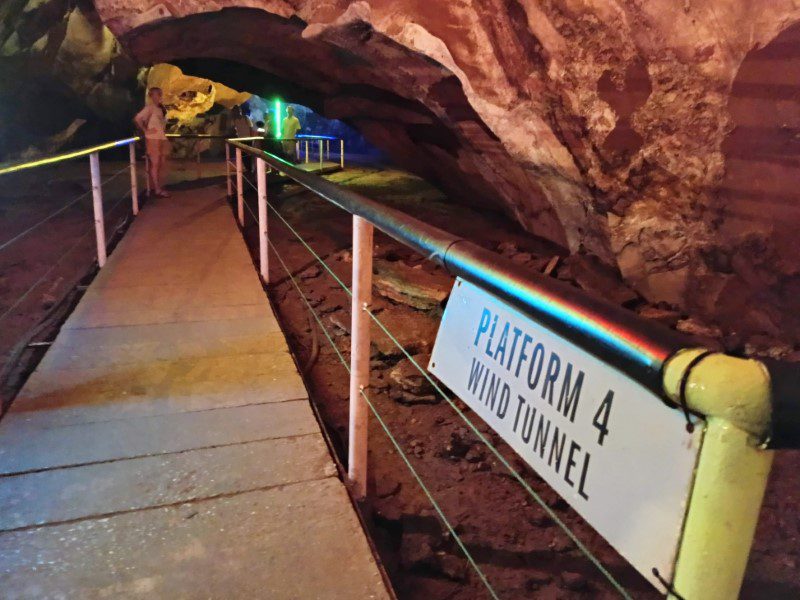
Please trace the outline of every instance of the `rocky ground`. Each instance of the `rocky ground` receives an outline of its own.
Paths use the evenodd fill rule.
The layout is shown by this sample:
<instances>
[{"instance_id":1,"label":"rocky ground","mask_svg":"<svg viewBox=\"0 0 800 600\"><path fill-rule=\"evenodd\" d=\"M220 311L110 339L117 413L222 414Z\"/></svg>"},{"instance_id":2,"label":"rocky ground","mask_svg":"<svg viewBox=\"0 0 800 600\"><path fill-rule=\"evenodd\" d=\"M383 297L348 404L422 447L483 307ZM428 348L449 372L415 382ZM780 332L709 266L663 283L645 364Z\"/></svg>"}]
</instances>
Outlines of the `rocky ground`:
<instances>
[{"instance_id":1,"label":"rocky ground","mask_svg":"<svg viewBox=\"0 0 800 600\"><path fill-rule=\"evenodd\" d=\"M373 333L371 397L388 426L501 598L609 598L618 596L602 576L473 435L448 404L440 399L390 340L376 329ZM377 548L401 599L474 598L488 596L376 420L371 418L369 437L369 494L363 510ZM415 177L396 171L353 167L331 179L509 256L515 261L614 300L639 313L699 337L703 342L733 348L735 340L723 339L715 329L666 307L647 304L611 271L588 259L568 256L557 246L529 236L506 217L452 205L437 191ZM0 327L0 343L3 356L89 271L93 255L92 237L66 258L62 254L85 234L90 204L82 203L0 255L0 314L59 258L61 262ZM391 239L376 233L374 311L407 350L425 365L452 280L444 273ZM798 505L800 498L800 452L781 452L776 460L745 584L744 598L794 598L800 595L797 565L800 540ZM347 375L321 331L311 323L307 309L274 255L270 265L272 300L308 384L317 409L341 462L346 458L347 418ZM279 211L349 286L351 265L350 216L294 186L269 191ZM269 230L273 243L345 357L349 351L349 298L272 213ZM4 189L0 208L0 244L86 189L82 164L64 176L27 177ZM545 501L637 599L660 595L506 447L469 409L465 412L484 431ZM250 219L244 232L252 250L257 253L256 230Z\"/></svg>"},{"instance_id":2,"label":"rocky ground","mask_svg":"<svg viewBox=\"0 0 800 600\"><path fill-rule=\"evenodd\" d=\"M370 398L501 598L616 597L615 592L603 577L477 439L449 405L442 400L389 338L373 325ZM728 347L717 331L686 315L647 303L620 281L617 274L588 258L566 255L558 246L528 236L503 216L452 206L440 193L417 178L396 171L359 168L331 176L336 181L510 257L514 261L576 285L692 335L709 346ZM373 536L400 598L481 598L487 594L374 417L369 430L369 496L364 508ZM397 242L376 232L373 311L420 364L426 365L452 278ZM321 416L341 460L345 462L348 418L347 374L278 260L270 259L271 298L305 375ZM796 466L800 453L789 451L778 456L745 586L744 598L791 598L800 593L796 567L800 545L797 510L800 491ZM279 219L270 213L270 238L343 355L349 356L350 299ZM279 211L346 284L350 284L351 254L350 216L299 188L290 186L271 196ZM611 548L468 409L465 414L475 421L548 504L636 598L658 597L658 593ZM257 252L256 227L250 222L244 230L252 249Z\"/></svg>"},{"instance_id":3,"label":"rocky ground","mask_svg":"<svg viewBox=\"0 0 800 600\"><path fill-rule=\"evenodd\" d=\"M0 189L0 375L0 407L5 407L22 380L45 350L47 341L53 338L58 324L74 305L81 290L75 288L86 281L96 270L96 247L88 161L82 160L3 176L3 185ZM130 209L130 200L119 201L130 191L130 178L126 169L104 187L106 215L106 235L114 241L118 229L124 228ZM101 173L105 180L125 167L125 162L101 162ZM21 233L78 199L75 203L6 247L2 247Z\"/></svg>"}]
</instances>

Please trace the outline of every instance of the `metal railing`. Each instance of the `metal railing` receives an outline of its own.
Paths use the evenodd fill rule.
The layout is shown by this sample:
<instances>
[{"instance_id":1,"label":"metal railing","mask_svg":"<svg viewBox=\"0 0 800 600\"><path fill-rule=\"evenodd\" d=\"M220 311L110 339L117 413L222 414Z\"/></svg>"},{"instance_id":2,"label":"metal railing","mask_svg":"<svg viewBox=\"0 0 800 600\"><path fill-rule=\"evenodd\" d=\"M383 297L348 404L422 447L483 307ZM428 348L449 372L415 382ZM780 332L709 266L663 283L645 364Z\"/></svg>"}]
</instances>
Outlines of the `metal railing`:
<instances>
[{"instance_id":1,"label":"metal railing","mask_svg":"<svg viewBox=\"0 0 800 600\"><path fill-rule=\"evenodd\" d=\"M465 280L474 283L652 391L673 408L703 417L705 432L675 568L674 581L665 583L670 594L676 588L684 598L728 598L739 591L773 455L767 448L800 446L800 421L795 397L799 370L789 365L742 359L694 347L683 336L555 280L539 276L475 244L359 194L349 191L267 152L244 144L264 137L229 139L226 145L226 174L228 195L233 198L235 173L238 222L245 223L244 181L249 182L257 193L259 245L259 271L264 283L269 284L269 248L276 249L268 237L267 215L271 209L350 295L352 312L350 362L346 361L317 319L350 375L350 413L348 475L354 497L363 498L366 492L367 452L367 414L371 411L402 456L402 450L369 396L370 322L376 323L534 499L625 597L629 596L428 373L413 359L371 309L373 227L376 228ZM267 170L279 172L353 215L353 284L350 290L267 200ZM99 152L128 145L130 164L112 178L129 169L131 178L131 212L138 215L138 182L134 144L139 138L133 137L37 160L0 165L0 175L88 156L92 195L98 267L105 265L107 240L105 230ZM493 596L494 591L408 459L406 464ZM294 140L304 144L308 161L309 143L317 140L318 154L329 152L329 140L319 135ZM256 158L256 184L251 184L244 174L242 154ZM58 211L1 244L0 251L58 215ZM344 147L340 139L340 164L344 166Z\"/></svg>"},{"instance_id":2,"label":"metal railing","mask_svg":"<svg viewBox=\"0 0 800 600\"><path fill-rule=\"evenodd\" d=\"M297 144L296 151L297 156L299 157L301 148L304 148L304 163L310 163L309 142L317 141L318 148L317 153L319 159L320 167L322 167L323 159L330 160L330 142L339 142L339 158L340 168L345 168L345 156L344 139L331 136L298 134L295 139Z\"/></svg>"},{"instance_id":3,"label":"metal railing","mask_svg":"<svg viewBox=\"0 0 800 600\"><path fill-rule=\"evenodd\" d=\"M231 138L227 139L225 154L227 189L227 197L233 197L233 191L235 187L237 203L237 217L241 227L244 223L244 182L242 152L250 153L254 152L267 154L263 150L246 145L245 142L261 142L267 139L262 136L252 136L239 138ZM322 136L305 136L305 163L309 163L309 139L319 140L319 168L323 169L323 141L339 140L339 168L343 169L345 165L345 144L344 139ZM295 156L300 157L301 140L297 138L267 138L273 141L280 142L295 142ZM231 159L231 145L234 149L234 160ZM235 173L235 185L231 177ZM288 166L293 163L282 161ZM266 182L264 191L266 195ZM262 276L266 276L263 272Z\"/></svg>"},{"instance_id":4,"label":"metal railing","mask_svg":"<svg viewBox=\"0 0 800 600\"><path fill-rule=\"evenodd\" d=\"M0 176L13 173L88 156L93 205L98 267L104 267L107 257L105 226L103 215L103 198L99 156L100 152L128 145L131 188L132 212L135 216L139 213L138 192L138 182L136 164L135 143L141 139L136 136L38 159L0 164ZM23 234L30 233L30 229Z\"/></svg>"},{"instance_id":5,"label":"metal railing","mask_svg":"<svg viewBox=\"0 0 800 600\"><path fill-rule=\"evenodd\" d=\"M69 261L82 260L83 254L93 246L98 268L102 268L107 261L108 248L121 233L131 214L136 215L139 211L139 186L135 150L138 136L123 139L36 159L0 164L0 176L23 176L26 171L59 165L66 162L88 157L88 172L90 188L4 240L0 240L0 250L4 262L13 261L15 256L28 256L32 235L46 224L64 223L71 232L79 226L74 213L91 194L92 226L65 239L61 235L48 232L47 239L63 242L63 246L49 242L41 247L59 249L51 264L31 269L27 275L16 280L21 284L16 296L8 298L7 305L0 312L0 330L5 331L3 360L0 364L0 385L4 387L18 375L20 361L27 349L49 345L47 341L34 340L51 329L68 308L70 299L74 296L75 286L88 272L77 264L73 265ZM52 283L44 296L48 300L34 310L42 312L34 325L25 324L26 319L13 323L8 321L32 298L35 291L48 282ZM128 146L128 165L105 177L101 176L100 153ZM130 188L126 184L120 196L110 184L127 171L130 175ZM104 189L111 192L115 199L104 206ZM107 221L118 218L119 222L107 231ZM121 209L130 194L130 211ZM17 255L4 253L12 247L19 248ZM25 240L30 244L22 248L16 244ZM8 398L2 398L1 415Z\"/></svg>"},{"instance_id":6,"label":"metal railing","mask_svg":"<svg viewBox=\"0 0 800 600\"><path fill-rule=\"evenodd\" d=\"M451 274L468 280L502 298L536 320L558 331L563 336L616 367L657 394L662 394L661 371L668 358L688 344L685 337L617 306L592 297L573 287L551 278L536 275L501 256L413 217L298 168L276 156L258 151L243 143L246 139L231 139L228 143L235 148L238 156L244 152L261 159L273 169L280 171L326 200L354 215L364 219L388 235L445 268Z\"/></svg>"},{"instance_id":7,"label":"metal railing","mask_svg":"<svg viewBox=\"0 0 800 600\"><path fill-rule=\"evenodd\" d=\"M241 140L229 140L237 155L237 193L239 197L239 222L243 225L241 155L247 153L258 161L258 212L260 271L265 284L269 284L267 247L271 247L302 297L306 298L267 235L267 207L273 212L350 295L352 311L350 361L345 360L315 313L315 318L350 374L350 419L348 451L348 473L352 494L358 499L365 497L367 464L367 412L371 410L401 454L405 456L368 396L370 347L369 326L371 320L395 342L393 335L369 308L371 296L373 226L449 271L502 299L534 320L647 388L674 409L684 411L690 428L690 413L704 419L704 434L672 581L663 581L655 569L654 573L670 596L688 598L729 598L739 593L772 458L769 448L796 447L800 441L796 404L780 392L798 379L798 370L700 349L682 335L558 281L535 274L484 248L299 168L274 155L249 147ZM267 199L266 170L279 171L327 201L353 215L352 290L345 285ZM540 500L537 495L431 377L398 343L399 348L534 498ZM625 598L629 595L543 502L539 503ZM458 537L410 463L406 462L457 542ZM465 547L461 548L493 596L493 590ZM233 184L228 176L229 193Z\"/></svg>"}]
</instances>

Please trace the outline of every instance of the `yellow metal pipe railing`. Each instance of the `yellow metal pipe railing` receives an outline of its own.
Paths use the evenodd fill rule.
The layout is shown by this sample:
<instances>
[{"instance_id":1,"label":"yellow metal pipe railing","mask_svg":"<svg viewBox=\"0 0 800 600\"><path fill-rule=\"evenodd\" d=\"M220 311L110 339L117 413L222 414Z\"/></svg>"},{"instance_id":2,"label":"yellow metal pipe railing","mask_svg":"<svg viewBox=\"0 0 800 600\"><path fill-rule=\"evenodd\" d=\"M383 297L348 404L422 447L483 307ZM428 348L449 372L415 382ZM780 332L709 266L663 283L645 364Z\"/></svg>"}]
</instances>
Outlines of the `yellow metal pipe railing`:
<instances>
[{"instance_id":1,"label":"yellow metal pipe railing","mask_svg":"<svg viewBox=\"0 0 800 600\"><path fill-rule=\"evenodd\" d=\"M665 365L663 373L665 395L673 402L705 417L704 433L675 569L673 587L678 598L721 600L737 597L744 576L774 453L766 448L772 417L772 383L769 371L764 363L695 348L678 351Z\"/></svg>"}]
</instances>

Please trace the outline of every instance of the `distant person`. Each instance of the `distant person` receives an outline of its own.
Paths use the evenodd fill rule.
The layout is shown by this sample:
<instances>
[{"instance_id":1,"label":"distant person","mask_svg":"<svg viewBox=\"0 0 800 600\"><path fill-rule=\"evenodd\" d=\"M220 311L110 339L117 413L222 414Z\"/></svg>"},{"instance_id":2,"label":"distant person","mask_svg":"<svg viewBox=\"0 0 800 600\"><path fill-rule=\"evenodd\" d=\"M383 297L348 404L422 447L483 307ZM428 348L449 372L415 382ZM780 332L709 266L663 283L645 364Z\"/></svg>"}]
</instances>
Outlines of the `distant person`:
<instances>
[{"instance_id":1,"label":"distant person","mask_svg":"<svg viewBox=\"0 0 800 600\"><path fill-rule=\"evenodd\" d=\"M166 136L166 110L162 104L163 96L162 90L157 87L151 87L148 92L150 102L133 118L136 126L142 133L145 139L145 146L149 164L148 174L153 192L157 197L165 198L170 196L162 187L166 177L166 160L170 152L170 144Z\"/></svg>"},{"instance_id":2,"label":"distant person","mask_svg":"<svg viewBox=\"0 0 800 600\"><path fill-rule=\"evenodd\" d=\"M287 115L282 122L282 130L283 136L282 145L284 153L291 162L297 162L296 145L296 133L301 130L301 125L298 119L294 114L294 107L288 106L286 110Z\"/></svg>"},{"instance_id":3,"label":"distant person","mask_svg":"<svg viewBox=\"0 0 800 600\"><path fill-rule=\"evenodd\" d=\"M241 106L235 106L232 111L233 113L233 127L237 138L253 137L254 133L252 123L248 116L243 113Z\"/></svg>"},{"instance_id":4,"label":"distant person","mask_svg":"<svg viewBox=\"0 0 800 600\"><path fill-rule=\"evenodd\" d=\"M237 105L232 110L233 118L232 123L236 138L247 138L254 137L255 134L252 123L248 116L243 112L242 107ZM243 152L242 157L243 168L245 171L252 172L254 168L254 164L250 156Z\"/></svg>"}]
</instances>

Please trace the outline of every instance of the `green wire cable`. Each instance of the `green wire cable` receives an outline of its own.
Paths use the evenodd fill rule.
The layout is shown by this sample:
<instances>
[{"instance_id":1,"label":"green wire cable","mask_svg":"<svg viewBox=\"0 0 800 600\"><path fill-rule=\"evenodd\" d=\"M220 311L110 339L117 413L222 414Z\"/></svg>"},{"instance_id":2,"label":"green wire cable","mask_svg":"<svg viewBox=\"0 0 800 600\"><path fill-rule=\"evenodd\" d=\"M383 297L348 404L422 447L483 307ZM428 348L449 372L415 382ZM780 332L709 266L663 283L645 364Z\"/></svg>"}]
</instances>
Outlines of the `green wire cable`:
<instances>
[{"instance_id":1,"label":"green wire cable","mask_svg":"<svg viewBox=\"0 0 800 600\"><path fill-rule=\"evenodd\" d=\"M486 587L490 594L495 600L500 600L498 596L484 574L477 565L470 553L444 514L438 503L435 499L414 468L383 420L375 407L362 388L361 393L370 408L386 434L398 452L445 525L465 555L467 559L479 576Z\"/></svg>"},{"instance_id":2,"label":"green wire cable","mask_svg":"<svg viewBox=\"0 0 800 600\"><path fill-rule=\"evenodd\" d=\"M278 211L271 202L267 201L267 205L292 233L309 252L338 283L349 296L352 296L352 292L319 255L313 250L296 230ZM257 192L257 188L243 175L243 179L248 182L253 189ZM254 214L251 209L251 214Z\"/></svg>"},{"instance_id":3,"label":"green wire cable","mask_svg":"<svg viewBox=\"0 0 800 600\"><path fill-rule=\"evenodd\" d=\"M320 263L323 267L337 282L348 295L348 296L352 297L352 292L327 264L306 242L300 235L277 210L272 204L268 202L269 207L295 236L301 243Z\"/></svg>"},{"instance_id":4,"label":"green wire cable","mask_svg":"<svg viewBox=\"0 0 800 600\"><path fill-rule=\"evenodd\" d=\"M270 240L269 244L279 261L295 287L301 298L314 317L317 323L322 330L325 336L331 344L338 357L349 373L350 372L350 368L346 360L329 334L327 330L308 300L299 287L295 279L291 274L287 266L271 241Z\"/></svg>"},{"instance_id":5,"label":"green wire cable","mask_svg":"<svg viewBox=\"0 0 800 600\"><path fill-rule=\"evenodd\" d=\"M243 180L247 182L256 193L258 193L258 190L256 186L243 174L242 175ZM252 215L252 210L251 213Z\"/></svg>"},{"instance_id":6,"label":"green wire cable","mask_svg":"<svg viewBox=\"0 0 800 600\"><path fill-rule=\"evenodd\" d=\"M53 263L21 296L0 315L0 323L19 306L30 294L35 289L69 256L83 243L89 235L95 232L94 227L80 236L74 244ZM129 194L125 194L107 211L108 215L112 213ZM117 175L108 178L104 183L106 183Z\"/></svg>"},{"instance_id":7,"label":"green wire cable","mask_svg":"<svg viewBox=\"0 0 800 600\"><path fill-rule=\"evenodd\" d=\"M467 416L456 405L426 371L414 359L384 325L368 308L366 311L376 324L392 341L410 361L414 366L461 418L478 437L492 452L513 476L543 509L552 520L556 523L581 551L607 579L625 600L632 600L632 598L616 579L575 535L568 527L507 461L491 442L487 439Z\"/></svg>"},{"instance_id":8,"label":"green wire cable","mask_svg":"<svg viewBox=\"0 0 800 600\"><path fill-rule=\"evenodd\" d=\"M6 241L0 244L0 251L4 249L17 241L60 214L64 212L81 200L87 197L93 192L89 189L72 200L43 219ZM129 170L127 166L110 176L105 180L101 182L101 186L106 184L115 178L124 171Z\"/></svg>"}]
</instances>

